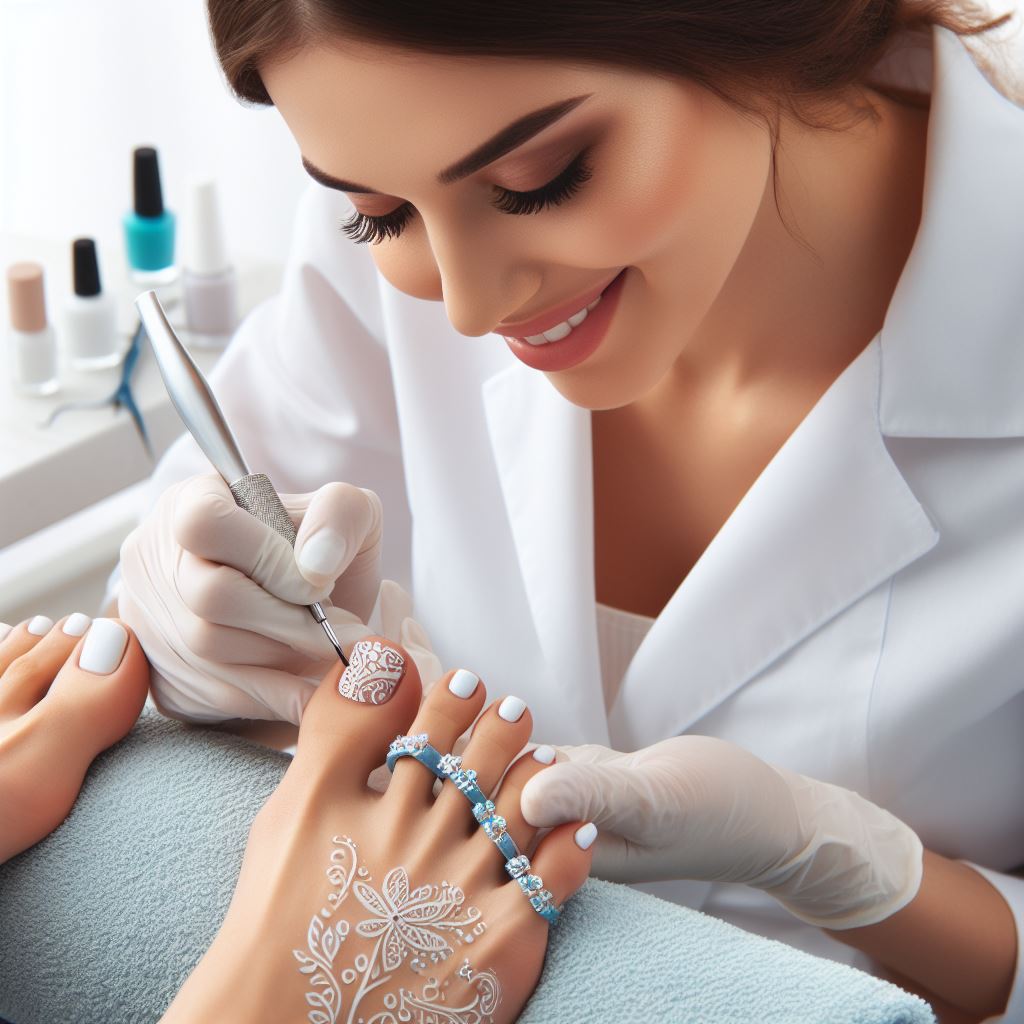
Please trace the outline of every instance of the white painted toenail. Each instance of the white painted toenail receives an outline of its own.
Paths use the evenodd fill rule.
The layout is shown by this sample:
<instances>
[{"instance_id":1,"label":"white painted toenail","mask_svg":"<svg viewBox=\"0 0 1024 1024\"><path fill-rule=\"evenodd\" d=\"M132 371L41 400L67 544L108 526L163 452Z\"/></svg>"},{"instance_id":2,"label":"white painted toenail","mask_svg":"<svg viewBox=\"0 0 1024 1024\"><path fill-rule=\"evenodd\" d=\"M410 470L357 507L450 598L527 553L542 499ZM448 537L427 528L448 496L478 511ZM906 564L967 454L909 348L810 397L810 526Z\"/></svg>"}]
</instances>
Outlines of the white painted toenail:
<instances>
[{"instance_id":1,"label":"white painted toenail","mask_svg":"<svg viewBox=\"0 0 1024 1024\"><path fill-rule=\"evenodd\" d=\"M0 643L4 640L11 631L13 627L5 623L0 622Z\"/></svg>"},{"instance_id":2,"label":"white painted toenail","mask_svg":"<svg viewBox=\"0 0 1024 1024\"><path fill-rule=\"evenodd\" d=\"M49 618L43 615L36 615L29 623L27 627L28 632L37 636L42 636L47 634L53 626L53 621Z\"/></svg>"},{"instance_id":3,"label":"white painted toenail","mask_svg":"<svg viewBox=\"0 0 1024 1024\"><path fill-rule=\"evenodd\" d=\"M592 821L577 829L574 835L574 841L581 850L587 850L594 842L598 834L597 828Z\"/></svg>"},{"instance_id":4,"label":"white painted toenail","mask_svg":"<svg viewBox=\"0 0 1024 1024\"><path fill-rule=\"evenodd\" d=\"M68 618L63 627L63 632L68 635L75 636L80 636L85 633L92 621L91 617L82 613L76 612Z\"/></svg>"},{"instance_id":5,"label":"white painted toenail","mask_svg":"<svg viewBox=\"0 0 1024 1024\"><path fill-rule=\"evenodd\" d=\"M93 622L85 640L79 660L79 668L97 674L109 674L117 668L121 661L128 639L127 632L121 624L111 619L97 618Z\"/></svg>"},{"instance_id":6,"label":"white painted toenail","mask_svg":"<svg viewBox=\"0 0 1024 1024\"><path fill-rule=\"evenodd\" d=\"M556 755L555 749L547 745L540 745L533 752L533 758L541 764L549 765L554 762Z\"/></svg>"},{"instance_id":7,"label":"white painted toenail","mask_svg":"<svg viewBox=\"0 0 1024 1024\"><path fill-rule=\"evenodd\" d=\"M517 722L522 716L525 710L526 706L525 702L520 698L512 696L507 696L501 703L498 709L498 713L499 717L508 722Z\"/></svg>"},{"instance_id":8,"label":"white painted toenail","mask_svg":"<svg viewBox=\"0 0 1024 1024\"><path fill-rule=\"evenodd\" d=\"M460 669L453 676L448 685L450 692L460 698L466 699L470 697L475 691L479 682L479 678L469 671Z\"/></svg>"}]
</instances>

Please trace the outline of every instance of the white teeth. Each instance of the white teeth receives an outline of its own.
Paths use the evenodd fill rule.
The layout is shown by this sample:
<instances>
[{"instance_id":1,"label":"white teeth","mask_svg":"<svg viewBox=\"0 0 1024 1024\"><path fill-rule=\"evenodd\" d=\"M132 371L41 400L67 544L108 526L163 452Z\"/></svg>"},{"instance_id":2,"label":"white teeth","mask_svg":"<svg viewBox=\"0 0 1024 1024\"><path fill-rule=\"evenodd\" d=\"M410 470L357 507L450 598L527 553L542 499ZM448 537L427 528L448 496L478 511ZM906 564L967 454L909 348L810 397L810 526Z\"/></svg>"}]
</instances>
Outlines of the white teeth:
<instances>
[{"instance_id":1,"label":"white teeth","mask_svg":"<svg viewBox=\"0 0 1024 1024\"><path fill-rule=\"evenodd\" d=\"M563 339L570 333L571 329L578 326L586 319L588 312L594 309L601 299L600 293L596 298L583 309L569 317L567 321L562 322L539 335L525 337L525 341L532 345L538 346Z\"/></svg>"},{"instance_id":2,"label":"white teeth","mask_svg":"<svg viewBox=\"0 0 1024 1024\"><path fill-rule=\"evenodd\" d=\"M566 337L571 332L572 328L568 322L562 322L547 331L543 332L543 336L550 342L559 341Z\"/></svg>"}]
</instances>

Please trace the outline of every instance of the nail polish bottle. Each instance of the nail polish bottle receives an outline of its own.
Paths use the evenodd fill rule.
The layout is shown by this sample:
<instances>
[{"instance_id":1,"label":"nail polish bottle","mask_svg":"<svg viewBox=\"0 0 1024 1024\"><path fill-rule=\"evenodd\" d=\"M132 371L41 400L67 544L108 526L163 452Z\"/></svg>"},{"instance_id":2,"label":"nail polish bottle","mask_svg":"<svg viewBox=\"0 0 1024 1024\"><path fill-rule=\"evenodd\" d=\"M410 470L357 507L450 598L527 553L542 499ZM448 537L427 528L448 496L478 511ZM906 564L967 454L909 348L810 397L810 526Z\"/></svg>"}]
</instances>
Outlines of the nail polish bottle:
<instances>
[{"instance_id":1,"label":"nail polish bottle","mask_svg":"<svg viewBox=\"0 0 1024 1024\"><path fill-rule=\"evenodd\" d=\"M200 348L223 348L229 342L238 322L237 274L228 257L215 182L211 180L193 182L190 187L189 202L185 223L185 251L182 279L187 330L192 333L191 343Z\"/></svg>"},{"instance_id":2,"label":"nail polish bottle","mask_svg":"<svg viewBox=\"0 0 1024 1024\"><path fill-rule=\"evenodd\" d=\"M13 362L12 371L15 388L23 394L35 396L51 395L59 389L56 335L47 320L42 266L36 262L25 261L9 265L7 272L10 325L8 333Z\"/></svg>"},{"instance_id":3,"label":"nail polish bottle","mask_svg":"<svg viewBox=\"0 0 1024 1024\"><path fill-rule=\"evenodd\" d=\"M134 178L134 209L127 212L123 218L128 264L132 278L141 288L156 288L171 284L178 279L178 269L174 262L175 236L175 215L164 207L157 152L154 147L138 147L133 152Z\"/></svg>"},{"instance_id":4,"label":"nail polish bottle","mask_svg":"<svg viewBox=\"0 0 1024 1024\"><path fill-rule=\"evenodd\" d=\"M65 303L65 321L62 339L72 366L80 370L102 369L116 365L121 359L123 346L117 332L115 304L111 293L102 292L95 241L91 238L84 237L73 240L72 249L73 293Z\"/></svg>"}]
</instances>

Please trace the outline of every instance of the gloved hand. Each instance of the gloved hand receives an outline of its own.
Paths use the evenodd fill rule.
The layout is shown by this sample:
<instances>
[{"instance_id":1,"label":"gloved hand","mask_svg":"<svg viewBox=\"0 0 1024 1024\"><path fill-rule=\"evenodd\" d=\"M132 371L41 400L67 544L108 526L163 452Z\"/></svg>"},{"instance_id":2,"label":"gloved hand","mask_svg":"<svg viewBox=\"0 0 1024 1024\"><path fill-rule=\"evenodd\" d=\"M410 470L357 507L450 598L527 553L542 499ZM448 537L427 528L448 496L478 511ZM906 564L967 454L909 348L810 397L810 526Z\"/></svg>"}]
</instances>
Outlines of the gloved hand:
<instances>
[{"instance_id":1,"label":"gloved hand","mask_svg":"<svg viewBox=\"0 0 1024 1024\"><path fill-rule=\"evenodd\" d=\"M189 478L169 487L122 545L118 615L135 630L151 664L151 685L155 702L165 714L191 721L218 721L231 718L281 719L298 724L306 702L337 655L320 626L305 606L319 600L343 647L371 633L365 624L379 591L382 511L379 499L372 491L332 482L309 494L281 494L281 501L298 529L294 551L280 535L237 506L221 476L212 473Z\"/></svg>"},{"instance_id":2,"label":"gloved hand","mask_svg":"<svg viewBox=\"0 0 1024 1024\"><path fill-rule=\"evenodd\" d=\"M745 883L770 893L801 921L837 930L877 923L911 902L921 884L923 847L916 833L896 817L852 791L770 765L739 746L713 737L689 735L671 738L631 754L593 745L559 748L557 762L528 781L520 799L525 820L542 828L574 820L594 821L600 831L591 874L616 882L694 879Z\"/></svg>"}]
</instances>

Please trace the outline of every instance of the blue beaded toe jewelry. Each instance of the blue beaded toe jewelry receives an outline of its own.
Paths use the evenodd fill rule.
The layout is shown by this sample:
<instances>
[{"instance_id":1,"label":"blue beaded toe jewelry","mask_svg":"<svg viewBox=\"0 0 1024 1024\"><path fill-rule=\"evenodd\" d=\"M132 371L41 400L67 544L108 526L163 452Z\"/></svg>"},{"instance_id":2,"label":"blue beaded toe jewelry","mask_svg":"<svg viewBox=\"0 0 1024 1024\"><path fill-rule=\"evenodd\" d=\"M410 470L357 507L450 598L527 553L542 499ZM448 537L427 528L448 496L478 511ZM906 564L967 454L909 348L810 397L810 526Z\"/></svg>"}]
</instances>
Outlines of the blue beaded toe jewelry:
<instances>
[{"instance_id":1,"label":"blue beaded toe jewelry","mask_svg":"<svg viewBox=\"0 0 1024 1024\"><path fill-rule=\"evenodd\" d=\"M554 905L553 896L543 885L541 877L532 873L529 859L524 855L519 855L506 861L505 868L510 877L515 880L535 911L552 925L557 924L561 915L561 908Z\"/></svg>"},{"instance_id":2,"label":"blue beaded toe jewelry","mask_svg":"<svg viewBox=\"0 0 1024 1024\"><path fill-rule=\"evenodd\" d=\"M476 782L477 774L474 769L463 769L461 756L449 753L442 755L429 742L427 733L400 735L390 744L386 758L387 767L392 773L400 757L410 756L422 764L438 778L451 781L470 803L473 815L485 833L495 844L504 858L506 872L515 880L535 911L553 926L558 922L562 909L553 905L553 895L544 888L541 877L531 873L529 859L520 853L514 841L507 831L507 823Z\"/></svg>"}]
</instances>

